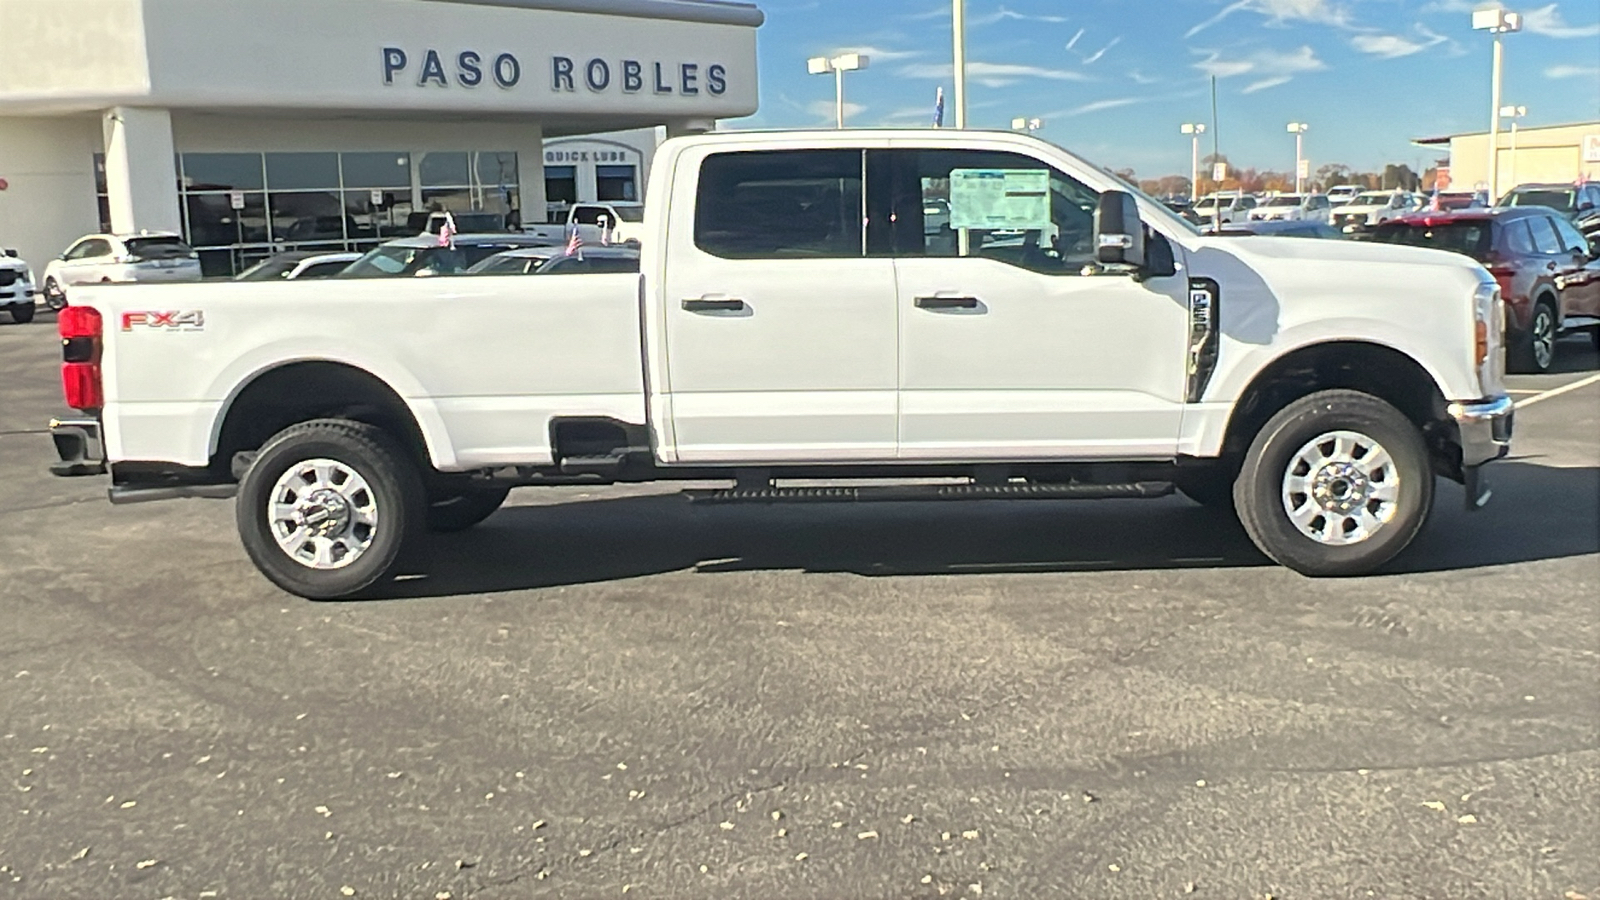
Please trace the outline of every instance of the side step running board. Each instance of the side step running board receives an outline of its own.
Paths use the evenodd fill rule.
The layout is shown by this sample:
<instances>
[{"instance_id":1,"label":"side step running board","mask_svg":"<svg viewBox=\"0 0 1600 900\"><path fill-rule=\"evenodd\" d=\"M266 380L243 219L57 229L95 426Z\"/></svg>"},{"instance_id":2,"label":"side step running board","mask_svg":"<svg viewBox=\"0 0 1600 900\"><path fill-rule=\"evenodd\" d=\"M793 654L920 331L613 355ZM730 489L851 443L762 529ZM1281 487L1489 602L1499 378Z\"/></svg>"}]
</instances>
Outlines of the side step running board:
<instances>
[{"instance_id":1,"label":"side step running board","mask_svg":"<svg viewBox=\"0 0 1600 900\"><path fill-rule=\"evenodd\" d=\"M999 500L1130 499L1163 497L1173 493L1174 485L1168 482L1145 481L1116 484L933 484L808 487L735 488L685 491L692 501L705 503L866 502L940 500Z\"/></svg>"}]
</instances>

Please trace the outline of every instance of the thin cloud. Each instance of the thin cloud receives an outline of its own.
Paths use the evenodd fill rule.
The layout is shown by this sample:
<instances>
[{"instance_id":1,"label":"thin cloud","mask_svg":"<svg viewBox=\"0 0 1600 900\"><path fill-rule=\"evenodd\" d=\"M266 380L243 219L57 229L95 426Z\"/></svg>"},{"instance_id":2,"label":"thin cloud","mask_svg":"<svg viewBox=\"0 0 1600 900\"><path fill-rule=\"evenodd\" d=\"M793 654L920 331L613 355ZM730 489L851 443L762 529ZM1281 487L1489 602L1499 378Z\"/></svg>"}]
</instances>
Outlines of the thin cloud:
<instances>
[{"instance_id":1,"label":"thin cloud","mask_svg":"<svg viewBox=\"0 0 1600 900\"><path fill-rule=\"evenodd\" d=\"M1600 66L1558 65L1545 69L1543 74L1548 78L1553 79L1585 78L1590 79L1600 79Z\"/></svg>"},{"instance_id":2,"label":"thin cloud","mask_svg":"<svg viewBox=\"0 0 1600 900\"><path fill-rule=\"evenodd\" d=\"M1386 59L1400 58L1416 54L1447 42L1447 38L1418 25L1417 30L1420 39L1415 39L1401 35L1393 34L1371 33L1358 34L1351 38L1351 45L1360 52Z\"/></svg>"},{"instance_id":3,"label":"thin cloud","mask_svg":"<svg viewBox=\"0 0 1600 900\"><path fill-rule=\"evenodd\" d=\"M1071 117L1138 104L1146 101L1142 98L1133 98L1114 98L1091 102L1074 108L1056 113L1056 117Z\"/></svg>"},{"instance_id":4,"label":"thin cloud","mask_svg":"<svg viewBox=\"0 0 1600 900\"><path fill-rule=\"evenodd\" d=\"M1309 45L1303 45L1297 50L1285 53L1265 49L1237 59L1226 59L1214 51L1205 59L1195 64L1196 68L1204 73L1221 79L1252 73L1272 78L1284 76L1290 77L1309 72L1324 70L1328 67Z\"/></svg>"},{"instance_id":5,"label":"thin cloud","mask_svg":"<svg viewBox=\"0 0 1600 900\"><path fill-rule=\"evenodd\" d=\"M972 60L966 64L967 79L987 87L1004 87L1029 79L1082 82L1093 80L1077 71L1019 64L991 63ZM925 79L948 79L952 77L954 67L950 64L920 63L902 66L897 73L903 77Z\"/></svg>"},{"instance_id":6,"label":"thin cloud","mask_svg":"<svg viewBox=\"0 0 1600 900\"><path fill-rule=\"evenodd\" d=\"M1239 12L1252 12L1268 18L1270 24L1279 25L1294 22L1305 22L1347 27L1351 24L1348 11L1329 0L1237 0L1226 6L1215 15L1191 28L1185 35L1187 39Z\"/></svg>"},{"instance_id":7,"label":"thin cloud","mask_svg":"<svg viewBox=\"0 0 1600 900\"><path fill-rule=\"evenodd\" d=\"M1078 41L1086 34L1086 28L1079 28L1072 38L1065 44L1065 49L1069 50L1073 50Z\"/></svg>"},{"instance_id":8,"label":"thin cloud","mask_svg":"<svg viewBox=\"0 0 1600 900\"><path fill-rule=\"evenodd\" d=\"M1103 47L1083 60L1083 65L1090 65L1096 62L1100 59L1111 49L1121 42L1122 38L1120 36L1113 39Z\"/></svg>"},{"instance_id":9,"label":"thin cloud","mask_svg":"<svg viewBox=\"0 0 1600 900\"><path fill-rule=\"evenodd\" d=\"M1247 94L1252 94L1256 92L1285 84L1293 79L1288 76L1277 76L1256 81L1250 84L1243 89L1240 93Z\"/></svg>"},{"instance_id":10,"label":"thin cloud","mask_svg":"<svg viewBox=\"0 0 1600 900\"><path fill-rule=\"evenodd\" d=\"M1558 8L1558 4L1552 3L1523 13L1523 28L1528 32L1554 38L1579 38L1600 36L1600 22L1591 25L1575 26L1566 23Z\"/></svg>"},{"instance_id":11,"label":"thin cloud","mask_svg":"<svg viewBox=\"0 0 1600 900\"><path fill-rule=\"evenodd\" d=\"M1003 21L1019 21L1058 24L1066 23L1070 20L1064 16L1024 14L1010 9L1002 5L998 7L995 12L967 19L967 25L977 27L991 25Z\"/></svg>"},{"instance_id":12,"label":"thin cloud","mask_svg":"<svg viewBox=\"0 0 1600 900\"><path fill-rule=\"evenodd\" d=\"M830 56L848 53L856 53L870 57L871 62L890 62L916 58L924 55L923 51L914 51L892 50L870 45L842 47L831 52Z\"/></svg>"},{"instance_id":13,"label":"thin cloud","mask_svg":"<svg viewBox=\"0 0 1600 900\"><path fill-rule=\"evenodd\" d=\"M815 100L805 104L805 111L820 124L832 125L837 123L835 102L826 100ZM866 105L846 101L844 105L844 111L847 123L866 111Z\"/></svg>"}]
</instances>

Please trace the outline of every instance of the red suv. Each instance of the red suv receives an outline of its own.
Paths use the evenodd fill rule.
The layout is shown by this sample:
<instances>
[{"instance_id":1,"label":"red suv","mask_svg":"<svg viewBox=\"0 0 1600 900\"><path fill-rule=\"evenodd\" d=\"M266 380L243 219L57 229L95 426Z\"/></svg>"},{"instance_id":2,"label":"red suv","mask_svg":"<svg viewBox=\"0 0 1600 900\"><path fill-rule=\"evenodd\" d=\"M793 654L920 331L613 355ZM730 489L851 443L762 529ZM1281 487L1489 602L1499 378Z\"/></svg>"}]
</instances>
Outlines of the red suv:
<instances>
[{"instance_id":1,"label":"red suv","mask_svg":"<svg viewBox=\"0 0 1600 900\"><path fill-rule=\"evenodd\" d=\"M1569 221L1554 210L1535 206L1417 213L1381 224L1372 235L1374 241L1445 250L1465 254L1482 263L1499 283L1507 310L1507 338L1508 364L1516 371L1546 372L1554 363L1556 340L1562 331L1600 326L1600 280L1587 279L1583 274L1593 255L1586 239Z\"/></svg>"}]
</instances>

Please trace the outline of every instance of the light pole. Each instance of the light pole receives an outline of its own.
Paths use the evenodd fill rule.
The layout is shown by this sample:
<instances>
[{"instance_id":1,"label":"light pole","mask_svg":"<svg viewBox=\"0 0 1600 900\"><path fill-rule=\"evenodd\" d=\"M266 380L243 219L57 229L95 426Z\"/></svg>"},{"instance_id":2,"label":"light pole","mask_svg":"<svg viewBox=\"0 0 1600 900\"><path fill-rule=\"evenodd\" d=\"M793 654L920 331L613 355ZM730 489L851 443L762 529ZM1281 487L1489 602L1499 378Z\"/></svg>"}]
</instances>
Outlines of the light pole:
<instances>
[{"instance_id":1,"label":"light pole","mask_svg":"<svg viewBox=\"0 0 1600 900\"><path fill-rule=\"evenodd\" d=\"M1294 122L1287 125L1287 132L1295 135L1296 148L1295 179L1295 191L1298 195L1304 192L1304 183L1309 173L1307 164L1303 154L1303 136L1309 127L1306 123Z\"/></svg>"},{"instance_id":2,"label":"light pole","mask_svg":"<svg viewBox=\"0 0 1600 900\"><path fill-rule=\"evenodd\" d=\"M1012 119L1011 126L1012 130L1023 131L1030 134L1038 130L1042 127L1042 120L1038 118L1019 117Z\"/></svg>"},{"instance_id":3,"label":"light pole","mask_svg":"<svg viewBox=\"0 0 1600 900\"><path fill-rule=\"evenodd\" d=\"M1473 29L1489 31L1493 36L1493 56L1491 86L1491 124L1489 138L1487 180L1490 204L1498 201L1499 126L1501 103L1501 86L1503 66L1502 35L1520 31L1523 23L1521 15L1501 7L1474 10L1472 14Z\"/></svg>"},{"instance_id":4,"label":"light pole","mask_svg":"<svg viewBox=\"0 0 1600 900\"><path fill-rule=\"evenodd\" d=\"M1516 171L1518 144L1518 120L1526 116L1528 109L1524 106L1504 106L1499 109L1498 117L1511 119L1510 133L1511 137L1510 175L1508 179L1514 188L1517 184Z\"/></svg>"},{"instance_id":5,"label":"light pole","mask_svg":"<svg viewBox=\"0 0 1600 900\"><path fill-rule=\"evenodd\" d=\"M1199 197L1198 183L1199 175L1199 145L1200 137L1207 131L1207 126L1203 123L1185 123L1180 126L1180 133L1191 136L1192 149L1191 172L1191 203L1197 202Z\"/></svg>"},{"instance_id":6,"label":"light pole","mask_svg":"<svg viewBox=\"0 0 1600 900\"><path fill-rule=\"evenodd\" d=\"M954 119L956 128L961 129L966 127L966 107L965 88L966 72L965 17L964 0L953 0L952 17L953 45Z\"/></svg>"},{"instance_id":7,"label":"light pole","mask_svg":"<svg viewBox=\"0 0 1600 900\"><path fill-rule=\"evenodd\" d=\"M835 77L835 100L836 122L838 128L844 128L845 115L844 110L844 72L868 68L869 56L857 53L847 53L832 57L814 57L807 60L808 73L815 75L832 72Z\"/></svg>"}]
</instances>

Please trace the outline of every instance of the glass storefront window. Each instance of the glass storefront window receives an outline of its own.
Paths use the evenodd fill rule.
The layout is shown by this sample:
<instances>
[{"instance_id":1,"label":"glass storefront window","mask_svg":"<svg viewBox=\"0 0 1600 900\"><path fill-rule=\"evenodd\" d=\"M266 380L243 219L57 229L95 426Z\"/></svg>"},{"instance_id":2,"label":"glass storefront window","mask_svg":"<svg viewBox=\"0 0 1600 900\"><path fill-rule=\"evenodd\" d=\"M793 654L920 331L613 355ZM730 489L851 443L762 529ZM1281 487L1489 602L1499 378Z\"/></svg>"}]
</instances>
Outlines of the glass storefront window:
<instances>
[{"instance_id":1,"label":"glass storefront window","mask_svg":"<svg viewBox=\"0 0 1600 900\"><path fill-rule=\"evenodd\" d=\"M262 190L265 185L261 153L186 153L181 156L183 184L188 191Z\"/></svg>"},{"instance_id":2,"label":"glass storefront window","mask_svg":"<svg viewBox=\"0 0 1600 900\"><path fill-rule=\"evenodd\" d=\"M273 240L294 244L331 241L342 242L345 238L345 217L340 193L336 191L304 191L290 192L272 191L268 194L271 211Z\"/></svg>"},{"instance_id":3,"label":"glass storefront window","mask_svg":"<svg viewBox=\"0 0 1600 900\"><path fill-rule=\"evenodd\" d=\"M632 202L638 200L636 167L629 165L600 165L596 167L597 200L602 201L623 201Z\"/></svg>"},{"instance_id":4,"label":"glass storefront window","mask_svg":"<svg viewBox=\"0 0 1600 900\"><path fill-rule=\"evenodd\" d=\"M226 193L190 194L185 197L185 217L188 242L195 247L227 246L236 244L263 243L268 240L268 220L265 193L248 192L243 195L244 210L232 209L231 195Z\"/></svg>"},{"instance_id":5,"label":"glass storefront window","mask_svg":"<svg viewBox=\"0 0 1600 900\"><path fill-rule=\"evenodd\" d=\"M338 153L298 153L269 153L265 155L266 183L270 191L336 189L340 187L340 171Z\"/></svg>"},{"instance_id":6,"label":"glass storefront window","mask_svg":"<svg viewBox=\"0 0 1600 900\"><path fill-rule=\"evenodd\" d=\"M419 177L422 187L451 186L464 186L472 183L469 173L468 154L464 152L429 152L424 154L419 165Z\"/></svg>"},{"instance_id":7,"label":"glass storefront window","mask_svg":"<svg viewBox=\"0 0 1600 900\"><path fill-rule=\"evenodd\" d=\"M401 188L409 192L411 185L411 163L410 154L402 152L359 152L339 154L343 177L343 185L347 188Z\"/></svg>"},{"instance_id":8,"label":"glass storefront window","mask_svg":"<svg viewBox=\"0 0 1600 900\"><path fill-rule=\"evenodd\" d=\"M577 202L576 166L546 166L545 171L545 190L547 203L556 204L572 204Z\"/></svg>"}]
</instances>

